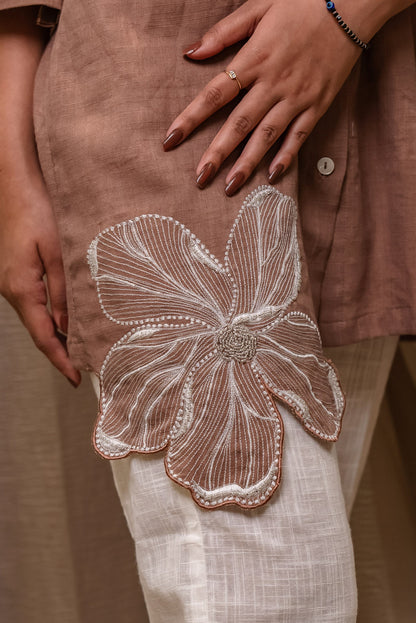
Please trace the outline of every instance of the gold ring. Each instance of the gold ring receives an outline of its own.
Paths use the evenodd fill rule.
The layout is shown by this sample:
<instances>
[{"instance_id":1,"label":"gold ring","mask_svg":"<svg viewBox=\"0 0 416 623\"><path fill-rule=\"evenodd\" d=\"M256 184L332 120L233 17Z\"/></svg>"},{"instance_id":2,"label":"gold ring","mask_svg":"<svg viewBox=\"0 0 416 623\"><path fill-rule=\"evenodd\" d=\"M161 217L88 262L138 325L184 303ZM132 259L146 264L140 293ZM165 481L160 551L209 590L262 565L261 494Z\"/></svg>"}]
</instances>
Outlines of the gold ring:
<instances>
[{"instance_id":1,"label":"gold ring","mask_svg":"<svg viewBox=\"0 0 416 623\"><path fill-rule=\"evenodd\" d=\"M239 91L241 91L242 87L241 83L236 74L233 70L224 70L224 74L225 73L233 80L235 80L239 88Z\"/></svg>"}]
</instances>

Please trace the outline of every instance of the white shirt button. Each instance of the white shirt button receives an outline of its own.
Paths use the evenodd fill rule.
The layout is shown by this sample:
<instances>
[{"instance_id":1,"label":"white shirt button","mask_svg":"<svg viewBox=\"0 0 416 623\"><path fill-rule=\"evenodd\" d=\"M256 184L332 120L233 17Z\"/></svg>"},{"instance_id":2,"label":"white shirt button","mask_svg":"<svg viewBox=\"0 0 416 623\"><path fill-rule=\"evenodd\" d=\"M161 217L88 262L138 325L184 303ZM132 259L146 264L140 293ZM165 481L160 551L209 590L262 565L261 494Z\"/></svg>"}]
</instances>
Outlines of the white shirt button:
<instances>
[{"instance_id":1,"label":"white shirt button","mask_svg":"<svg viewBox=\"0 0 416 623\"><path fill-rule=\"evenodd\" d=\"M318 170L321 174L326 176L332 174L335 168L335 164L333 160L331 158L327 157L322 157L317 163L317 168Z\"/></svg>"}]
</instances>

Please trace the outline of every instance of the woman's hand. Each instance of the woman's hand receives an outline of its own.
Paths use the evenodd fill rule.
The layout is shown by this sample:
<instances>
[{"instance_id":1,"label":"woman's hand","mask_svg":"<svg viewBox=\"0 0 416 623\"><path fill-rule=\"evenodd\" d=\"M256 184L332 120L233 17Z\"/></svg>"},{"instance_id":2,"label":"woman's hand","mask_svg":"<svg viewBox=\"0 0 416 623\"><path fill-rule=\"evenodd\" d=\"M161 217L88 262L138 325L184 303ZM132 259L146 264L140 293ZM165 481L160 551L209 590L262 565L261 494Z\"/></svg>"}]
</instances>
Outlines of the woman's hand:
<instances>
[{"instance_id":1,"label":"woman's hand","mask_svg":"<svg viewBox=\"0 0 416 623\"><path fill-rule=\"evenodd\" d=\"M197 185L202 189L212 180L222 163L239 144L251 133L250 138L226 177L226 195L232 195L244 183L270 148L286 133L269 169L269 182L273 184L290 165L302 144L334 99L361 53L361 48L350 40L327 10L324 0L288 2L284 0L249 0L234 12L219 22L205 34L200 42L190 45L183 53L193 60L202 60L217 54L227 47L243 39L249 38L226 69L234 71L247 93L236 106L201 158L196 170ZM180 143L205 120L237 95L239 91L238 83L223 72L213 78L169 127L164 144L165 151L171 149ZM339 0L337 7L343 18L364 41L368 41L387 19L388 15L382 0L365 0L347 4Z\"/></svg>"},{"instance_id":2,"label":"woman's hand","mask_svg":"<svg viewBox=\"0 0 416 623\"><path fill-rule=\"evenodd\" d=\"M26 6L19 8L0 11L0 247L0 293L12 304L38 347L73 385L78 385L81 379L80 374L71 364L65 345L65 336L68 321L67 314L64 275L55 218L39 164L35 143L33 123L33 92L35 75L47 41L47 35L44 30L36 26L37 6ZM51 314L47 305L49 295ZM47 278L47 287L43 279L45 274Z\"/></svg>"},{"instance_id":3,"label":"woman's hand","mask_svg":"<svg viewBox=\"0 0 416 623\"><path fill-rule=\"evenodd\" d=\"M68 318L67 313L64 275L60 248L55 219L46 189L40 177L32 183L29 179L21 180L9 176L6 184L2 181L0 188L0 292L14 307L36 345L68 380L75 386L79 385L81 379L80 374L71 364L66 349L63 333L67 332ZM51 314L47 308L48 294L50 302ZM47 278L47 288L43 278L44 274Z\"/></svg>"}]
</instances>

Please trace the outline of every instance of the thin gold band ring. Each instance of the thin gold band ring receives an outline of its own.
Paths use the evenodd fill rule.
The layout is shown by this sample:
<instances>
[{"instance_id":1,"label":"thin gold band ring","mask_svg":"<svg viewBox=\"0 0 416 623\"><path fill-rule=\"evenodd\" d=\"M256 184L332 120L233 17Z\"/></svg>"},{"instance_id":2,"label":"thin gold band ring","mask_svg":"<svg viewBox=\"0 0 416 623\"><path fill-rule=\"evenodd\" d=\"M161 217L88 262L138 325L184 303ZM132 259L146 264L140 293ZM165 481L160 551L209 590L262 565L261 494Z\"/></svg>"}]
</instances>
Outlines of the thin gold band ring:
<instances>
[{"instance_id":1,"label":"thin gold band ring","mask_svg":"<svg viewBox=\"0 0 416 623\"><path fill-rule=\"evenodd\" d=\"M242 86L241 83L236 74L233 70L224 70L224 74L225 73L233 80L235 80L238 86L240 92L242 90Z\"/></svg>"}]
</instances>

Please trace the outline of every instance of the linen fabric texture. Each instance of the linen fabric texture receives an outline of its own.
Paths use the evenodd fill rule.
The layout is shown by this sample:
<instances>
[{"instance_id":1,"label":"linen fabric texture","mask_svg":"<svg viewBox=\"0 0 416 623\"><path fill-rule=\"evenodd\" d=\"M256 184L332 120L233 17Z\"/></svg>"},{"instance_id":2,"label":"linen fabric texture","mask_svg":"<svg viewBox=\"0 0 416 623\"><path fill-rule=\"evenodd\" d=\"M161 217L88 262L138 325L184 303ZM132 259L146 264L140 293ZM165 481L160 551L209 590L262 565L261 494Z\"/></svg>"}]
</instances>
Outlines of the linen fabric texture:
<instances>
[{"instance_id":1,"label":"linen fabric texture","mask_svg":"<svg viewBox=\"0 0 416 623\"><path fill-rule=\"evenodd\" d=\"M102 318L85 256L90 242L104 228L149 211L174 217L196 234L216 257L221 257L229 230L245 194L264 182L272 154L268 155L251 180L234 198L223 196L224 176L234 159L230 158L212 185L201 193L194 183L195 169L200 157L235 103L220 111L173 153L163 154L160 144L170 123L205 84L231 61L238 45L201 64L183 59L182 48L199 37L212 25L239 6L241 1L213 2L174 0L112 1L51 0L45 5L61 10L59 23L43 56L36 80L34 113L39 156L58 221L67 282L69 309L69 348L75 365L97 371L117 333ZM416 90L414 50L414 5L391 19L373 39L371 49L362 55L349 79L300 152L300 157L279 184L279 190L299 200L300 218L316 316L324 345L346 344L377 335L415 334L416 317L416 275L414 269L416 155L413 148L416 121L415 100ZM320 175L315 164L323 155L334 159L335 171L328 177ZM28 0L0 0L0 9L29 5Z\"/></svg>"},{"instance_id":2,"label":"linen fabric texture","mask_svg":"<svg viewBox=\"0 0 416 623\"><path fill-rule=\"evenodd\" d=\"M248 513L237 507L225 507L213 513L194 504L183 488L166 478L161 461L155 456L132 455L111 463L115 483L135 546L138 570L151 623L165 622L220 623L267 623L277 620L282 623L324 623L353 623L356 619L356 594L354 564L347 517L354 500L398 340L393 336L366 340L348 346L325 349L325 356L333 358L348 396L342 436L336 446L314 440L304 433L299 422L283 407L281 411L287 431L285 476L281 486L266 506L254 509ZM99 387L96 377L91 376L98 397Z\"/></svg>"},{"instance_id":3,"label":"linen fabric texture","mask_svg":"<svg viewBox=\"0 0 416 623\"><path fill-rule=\"evenodd\" d=\"M200 157L236 102L231 102L173 152L164 154L160 146L169 124L211 78L228 66L240 45L200 64L182 58L182 47L198 39L211 26L240 5L241 1L204 3L200 0L122 0L51 0L47 5L61 10L59 23L42 58L35 85L34 118L40 160L56 214L61 239L69 308L69 349L75 366L98 371L111 344L119 340L121 331L102 316L86 259L87 248L101 230L147 212L173 217L192 231L218 259L222 257L227 237L245 195L265 181L272 153L266 156L257 171L236 196L227 199L223 193L225 175L236 155L228 159L210 187L201 192L194 183L195 169ZM299 160L286 174L277 188L298 202L306 260L308 264L314 307L324 345L346 344L377 335L416 333L416 277L414 266L416 166L414 147L416 85L414 51L414 6L390 20L373 39L371 49L363 55L337 97L302 148ZM323 155L333 158L336 170L329 176L321 176L315 165ZM0 8L30 4L20 0L0 0Z\"/></svg>"},{"instance_id":4,"label":"linen fabric texture","mask_svg":"<svg viewBox=\"0 0 416 623\"><path fill-rule=\"evenodd\" d=\"M75 366L102 374L108 352L126 336L125 324L139 321L112 317L97 293L87 260L87 250L100 233L149 213L181 224L206 246L214 258L221 258L247 191L262 186L271 156L266 156L256 173L235 198L224 197L224 174L232 159L228 160L210 187L201 192L194 183L195 168L201 154L236 102L225 107L173 153L164 154L160 146L167 126L209 79L229 64L238 46L204 63L192 63L181 56L184 43L198 39L207 28L239 6L242 2L189 2L184 0L131 2L65 0L46 4L61 9L59 22L42 57L36 79L34 98L34 118L39 157L56 215L62 246L69 312L68 348ZM415 90L412 25L409 10L393 18L374 39L371 51L361 59L334 103L303 148L301 157L279 184L279 190L299 204L305 260L303 271L310 276L311 302L308 317L317 319L325 345L342 344L377 335L415 332L416 277L412 269L415 227L413 210L415 158L408 132L414 130L415 112L401 92ZM341 408L337 405L328 421L337 422L332 432L314 422L315 434L337 438ZM314 165L322 155L331 155L336 165L332 176L322 177ZM305 397L296 388L285 387L285 399L292 390L299 397L290 405L306 423ZM381 169L380 148L393 155L388 176ZM5 0L0 8L27 4ZM277 471L268 486L273 488L280 479ZM156 449L161 440L145 447Z\"/></svg>"}]
</instances>

